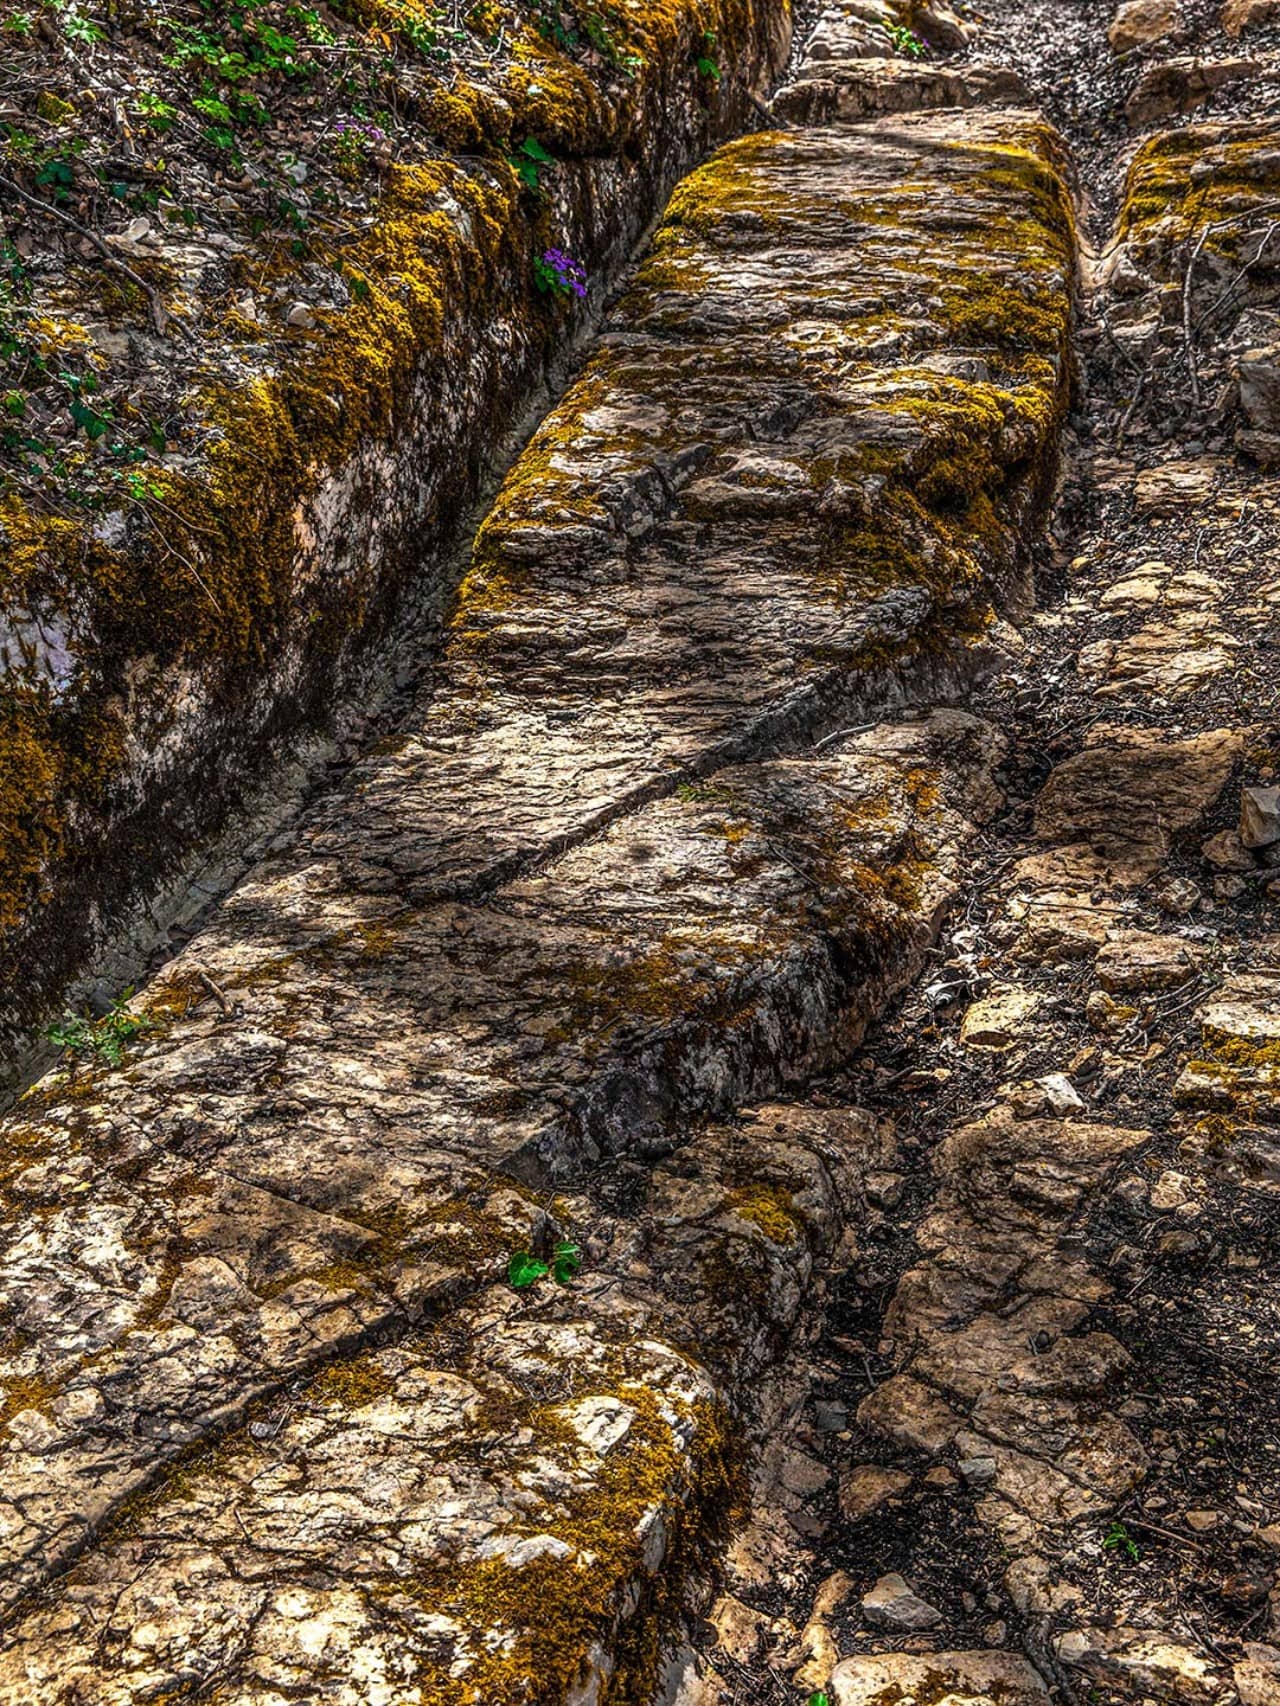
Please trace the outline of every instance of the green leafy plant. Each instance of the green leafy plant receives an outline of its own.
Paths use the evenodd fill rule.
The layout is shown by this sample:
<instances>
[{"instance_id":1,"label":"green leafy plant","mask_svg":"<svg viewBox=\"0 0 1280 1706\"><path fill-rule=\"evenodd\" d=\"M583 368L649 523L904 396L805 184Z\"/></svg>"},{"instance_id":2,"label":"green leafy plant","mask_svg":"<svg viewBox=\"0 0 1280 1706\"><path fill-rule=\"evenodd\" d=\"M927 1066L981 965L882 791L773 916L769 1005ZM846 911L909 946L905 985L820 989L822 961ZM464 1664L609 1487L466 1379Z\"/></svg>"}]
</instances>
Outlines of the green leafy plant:
<instances>
[{"instance_id":1,"label":"green leafy plant","mask_svg":"<svg viewBox=\"0 0 1280 1706\"><path fill-rule=\"evenodd\" d=\"M825 1691L817 1690L810 1694L806 1702L806 1706L829 1706L829 1697Z\"/></svg>"},{"instance_id":2,"label":"green leafy plant","mask_svg":"<svg viewBox=\"0 0 1280 1706\"><path fill-rule=\"evenodd\" d=\"M719 82L722 74L716 55L716 32L706 29L702 34L702 48L695 61L699 74L715 82Z\"/></svg>"},{"instance_id":3,"label":"green leafy plant","mask_svg":"<svg viewBox=\"0 0 1280 1706\"><path fill-rule=\"evenodd\" d=\"M527 136L515 151L507 156L508 163L527 187L536 190L540 187L540 173L554 165L554 158L535 137Z\"/></svg>"},{"instance_id":4,"label":"green leafy plant","mask_svg":"<svg viewBox=\"0 0 1280 1706\"><path fill-rule=\"evenodd\" d=\"M895 48L901 53L913 58L923 58L927 51L926 44L908 27L904 25L887 26L887 32Z\"/></svg>"},{"instance_id":5,"label":"green leafy plant","mask_svg":"<svg viewBox=\"0 0 1280 1706\"><path fill-rule=\"evenodd\" d=\"M73 164L62 158L52 158L45 161L35 174L35 181L38 186L51 192L50 199L57 203L67 199L75 181Z\"/></svg>"},{"instance_id":6,"label":"green leafy plant","mask_svg":"<svg viewBox=\"0 0 1280 1706\"><path fill-rule=\"evenodd\" d=\"M82 375L62 371L58 376L70 394L68 406L72 420L91 442L96 442L106 434L112 418L112 410L108 404L100 408L85 400L98 390L97 376L90 372Z\"/></svg>"},{"instance_id":7,"label":"green leafy plant","mask_svg":"<svg viewBox=\"0 0 1280 1706\"><path fill-rule=\"evenodd\" d=\"M1139 1561L1141 1556L1140 1549L1123 1523L1114 1520L1109 1526L1102 1540L1102 1549L1106 1552L1111 1552L1123 1555L1133 1562Z\"/></svg>"},{"instance_id":8,"label":"green leafy plant","mask_svg":"<svg viewBox=\"0 0 1280 1706\"><path fill-rule=\"evenodd\" d=\"M142 91L134 98L133 108L150 128L161 134L171 128L177 116L176 108L151 91Z\"/></svg>"},{"instance_id":9,"label":"green leafy plant","mask_svg":"<svg viewBox=\"0 0 1280 1706\"><path fill-rule=\"evenodd\" d=\"M106 33L102 26L80 13L74 11L67 14L62 23L62 30L67 39L82 45L92 45L106 39Z\"/></svg>"},{"instance_id":10,"label":"green leafy plant","mask_svg":"<svg viewBox=\"0 0 1280 1706\"><path fill-rule=\"evenodd\" d=\"M566 1285L581 1269L581 1255L579 1246L570 1240L560 1240L554 1245L550 1261L542 1260L526 1250L518 1252L512 1256L508 1265L508 1280L514 1289L526 1289L549 1274L558 1285Z\"/></svg>"},{"instance_id":11,"label":"green leafy plant","mask_svg":"<svg viewBox=\"0 0 1280 1706\"><path fill-rule=\"evenodd\" d=\"M601 57L629 77L634 77L644 62L642 56L624 51L619 45L604 19L598 12L591 12L585 19L584 28L589 41Z\"/></svg>"},{"instance_id":12,"label":"green leafy plant","mask_svg":"<svg viewBox=\"0 0 1280 1706\"><path fill-rule=\"evenodd\" d=\"M75 1061L88 1060L115 1067L122 1064L128 1044L138 1036L154 1028L153 1020L129 1010L128 1003L133 991L128 990L112 1004L106 1015L96 1021L78 1015L68 1015L48 1027L45 1033L47 1039Z\"/></svg>"}]
</instances>

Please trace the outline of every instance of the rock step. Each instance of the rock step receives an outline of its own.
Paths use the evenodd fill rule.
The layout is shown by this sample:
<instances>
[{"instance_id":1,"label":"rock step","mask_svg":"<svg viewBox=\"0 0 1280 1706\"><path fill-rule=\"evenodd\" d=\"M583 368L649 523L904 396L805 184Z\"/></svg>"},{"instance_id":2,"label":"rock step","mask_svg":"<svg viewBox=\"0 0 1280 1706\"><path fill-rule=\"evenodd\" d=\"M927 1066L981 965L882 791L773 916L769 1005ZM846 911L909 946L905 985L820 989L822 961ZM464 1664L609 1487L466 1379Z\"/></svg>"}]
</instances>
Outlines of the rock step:
<instances>
[{"instance_id":1,"label":"rock step","mask_svg":"<svg viewBox=\"0 0 1280 1706\"><path fill-rule=\"evenodd\" d=\"M495 1178L495 1170L552 1182L611 1152L662 1148L678 1115L733 1105L830 1054L914 971L955 883L964 839L997 798L988 774L1000 746L994 731L961 713L943 713L848 738L819 755L724 769L692 796L654 803L490 901L385 912L354 898L344 927L332 902L307 912L287 882L243 890L147 998L164 1031L121 1072L90 1072L38 1086L11 1122L5 1298L15 1336L8 1350L5 1498L10 1598L51 1565L168 1458L302 1366L468 1289L527 1241L531 1210Z\"/></svg>"},{"instance_id":2,"label":"rock step","mask_svg":"<svg viewBox=\"0 0 1280 1706\"><path fill-rule=\"evenodd\" d=\"M610 48L636 57L636 76L594 71L564 37L550 42L523 8L501 25L505 52L468 74L469 49L436 76L417 52L397 53L379 97L399 114L374 196L352 182L317 217L311 238L333 245L303 261L237 227L211 181L191 223L153 219L142 249L105 219L117 257L159 261L168 332L161 333L143 304L106 303L56 265L60 223L35 216L26 278L33 324L67 319L93 356L102 391L157 419L179 406L189 426L125 500L86 471L93 501L65 503L13 462L0 495L0 813L0 1092L20 1087L33 1037L90 959L115 958L124 913L142 965L181 905L155 921L156 885L216 834L289 736L338 723L346 746L396 675L429 664L434 628L451 594L460 527L562 358L682 174L752 118L751 90L773 83L788 54L791 8L782 0L636 3ZM337 24L340 42L301 57L343 68L386 49L368 9ZM591 279L588 303L546 295L535 266L550 242L569 250ZM133 84L143 52L132 29L104 40L94 62L109 86ZM556 160L535 195L500 155L530 138ZM715 80L699 74L693 49L707 31L718 37ZM319 78L327 103L343 101L337 70ZM226 268L243 269L229 322ZM200 170L180 146L169 157L176 171ZM230 840L257 839L258 812ZM33 123L43 123L25 96L6 88Z\"/></svg>"},{"instance_id":3,"label":"rock step","mask_svg":"<svg viewBox=\"0 0 1280 1706\"><path fill-rule=\"evenodd\" d=\"M1047 494L1068 387L1072 228L1054 135L1030 116L946 115L862 128L754 136L728 146L678 188L646 258L578 382L548 417L496 498L461 590L443 670L400 740L367 760L309 828L308 890L389 894L415 902L475 892L587 835L645 799L771 742L874 716L906 697L934 698L972 670L966 652L1018 585L1021 536Z\"/></svg>"},{"instance_id":4,"label":"rock step","mask_svg":"<svg viewBox=\"0 0 1280 1706\"><path fill-rule=\"evenodd\" d=\"M706 1564L708 1540L723 1528L737 1483L736 1424L724 1394L764 1371L799 1328L813 1273L866 1210L867 1183L893 1162L892 1133L856 1110L761 1109L736 1126L704 1128L653 1169L621 1168L588 1199L562 1205L588 1225L581 1278L562 1290L548 1278L523 1296L506 1286L484 1288L442 1322L328 1366L258 1409L253 1420L121 1510L95 1549L0 1642L0 1702L134 1703L197 1687L227 1706L305 1698L320 1684L335 1706L367 1706L368 1701L597 1701L606 1687L639 1691L652 1670L658 1622L679 1601L681 1578Z\"/></svg>"},{"instance_id":5,"label":"rock step","mask_svg":"<svg viewBox=\"0 0 1280 1706\"><path fill-rule=\"evenodd\" d=\"M959 711L847 726L967 678L997 606L1019 592L1022 535L1046 495L1069 377L1071 223L1054 136L1033 118L949 115L876 130L774 135L731 146L684 185L596 355L514 469L480 535L439 678L392 749L372 756L226 904L143 1000L154 1028L123 1064L49 1075L7 1120L1 1595L18 1615L0 1682L26 1699L58 1699L79 1596L111 1598L122 1639L111 1666L87 1632L80 1697L134 1702L199 1679L233 1699L276 1700L271 1644L207 1639L267 1615L243 1589L253 1558L210 1553L215 1517L277 1570L298 1524L251 1503L263 1475L305 1520L322 1507L306 1568L335 1582L321 1628L351 1622L341 1571L362 1545L336 1514L356 1483L386 1502L400 1460L444 1427L449 1466L484 1452L489 1493L448 1467L373 1522L395 1541L356 1592L381 1628L395 1576L421 1577L412 1656L399 1626L385 1657L433 1674L497 1675L481 1629L515 1616L533 1588L507 1581L507 1612L493 1600L496 1551L466 1553L476 1596L467 1604L423 1562L437 1518L513 1509L547 1477L526 1560L541 1583L551 1557L600 1576L592 1619L566 1630L555 1675L602 1674L619 1659L611 1631L653 1597L642 1578L666 1552L588 1560L588 1529L550 1496L568 1475L606 1501L616 1473L590 1439L547 1468L531 1427L497 1428L493 1405L437 1402L443 1343L498 1366L513 1294L492 1290L513 1252L592 1217L545 1195L614 1157L644 1163L691 1140L686 1121L731 1110L834 1057L917 968L959 877L967 838L997 802L998 733ZM679 1336L680 1292L632 1307L624 1263L583 1328L595 1397L632 1408L636 1479L671 1543L719 1447L701 1403L732 1409L795 1311L807 1264L758 1300L759 1251L743 1273L702 1222L690 1257L745 1293L717 1371L710 1326ZM327 1661L305 1594L270 1613L300 1626L279 1689ZM785 1250L794 1243L784 1181L730 1210ZM194 1576L209 1584L199 1635L156 1633ZM83 1551L88 1557L28 1618L18 1602ZM155 1600L119 1592L161 1553ZM372 1389L393 1399L382 1420L359 1413ZM262 1463L263 1427L292 1455ZM291 1410L253 1410L289 1384ZM232 1462L247 1491L227 1501Z\"/></svg>"}]
</instances>

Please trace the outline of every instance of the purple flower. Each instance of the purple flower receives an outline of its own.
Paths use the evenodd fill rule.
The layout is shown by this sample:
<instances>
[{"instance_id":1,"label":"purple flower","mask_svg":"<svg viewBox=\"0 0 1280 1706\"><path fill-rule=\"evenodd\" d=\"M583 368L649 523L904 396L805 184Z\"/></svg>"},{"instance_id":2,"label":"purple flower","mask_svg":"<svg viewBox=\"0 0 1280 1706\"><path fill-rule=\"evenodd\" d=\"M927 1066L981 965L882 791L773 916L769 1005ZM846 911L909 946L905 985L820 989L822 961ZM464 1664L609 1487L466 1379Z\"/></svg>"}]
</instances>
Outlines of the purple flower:
<instances>
[{"instance_id":1,"label":"purple flower","mask_svg":"<svg viewBox=\"0 0 1280 1706\"><path fill-rule=\"evenodd\" d=\"M543 265L553 274L560 289L566 293L570 292L583 299L587 293L587 276L584 266L566 252L558 248L549 248L542 256Z\"/></svg>"}]
</instances>

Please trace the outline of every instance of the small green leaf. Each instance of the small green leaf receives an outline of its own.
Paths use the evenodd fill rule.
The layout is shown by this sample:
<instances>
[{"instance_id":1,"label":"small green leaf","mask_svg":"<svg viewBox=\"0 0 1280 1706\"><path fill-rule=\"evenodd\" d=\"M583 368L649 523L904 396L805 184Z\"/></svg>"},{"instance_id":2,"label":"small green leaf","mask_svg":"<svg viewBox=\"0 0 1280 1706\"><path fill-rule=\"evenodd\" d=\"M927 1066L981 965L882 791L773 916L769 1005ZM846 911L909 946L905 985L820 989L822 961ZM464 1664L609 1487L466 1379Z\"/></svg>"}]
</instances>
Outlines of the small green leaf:
<instances>
[{"instance_id":1,"label":"small green leaf","mask_svg":"<svg viewBox=\"0 0 1280 1706\"><path fill-rule=\"evenodd\" d=\"M508 1281L514 1289L525 1289L547 1274L550 1270L549 1264L540 1260L527 1251L520 1251L511 1257L508 1267Z\"/></svg>"},{"instance_id":2,"label":"small green leaf","mask_svg":"<svg viewBox=\"0 0 1280 1706\"><path fill-rule=\"evenodd\" d=\"M576 1243L566 1240L557 1241L554 1248L551 1272L556 1283L563 1285L568 1283L580 1270L582 1263L580 1248Z\"/></svg>"},{"instance_id":3,"label":"small green leaf","mask_svg":"<svg viewBox=\"0 0 1280 1706\"><path fill-rule=\"evenodd\" d=\"M808 1698L805 1706L829 1706L829 1696L823 1691L819 1690L812 1693Z\"/></svg>"},{"instance_id":4,"label":"small green leaf","mask_svg":"<svg viewBox=\"0 0 1280 1706\"><path fill-rule=\"evenodd\" d=\"M194 109L210 119L219 121L224 124L230 124L234 120L230 109L225 103L213 98L195 98L191 103Z\"/></svg>"},{"instance_id":5,"label":"small green leaf","mask_svg":"<svg viewBox=\"0 0 1280 1706\"><path fill-rule=\"evenodd\" d=\"M530 135L521 145L520 152L543 164L553 164L553 157L537 139Z\"/></svg>"},{"instance_id":6,"label":"small green leaf","mask_svg":"<svg viewBox=\"0 0 1280 1706\"><path fill-rule=\"evenodd\" d=\"M1121 1552L1134 1562L1139 1561L1141 1556L1140 1549L1122 1522L1113 1521L1109 1526L1102 1540L1102 1550L1107 1551L1116 1551Z\"/></svg>"}]
</instances>

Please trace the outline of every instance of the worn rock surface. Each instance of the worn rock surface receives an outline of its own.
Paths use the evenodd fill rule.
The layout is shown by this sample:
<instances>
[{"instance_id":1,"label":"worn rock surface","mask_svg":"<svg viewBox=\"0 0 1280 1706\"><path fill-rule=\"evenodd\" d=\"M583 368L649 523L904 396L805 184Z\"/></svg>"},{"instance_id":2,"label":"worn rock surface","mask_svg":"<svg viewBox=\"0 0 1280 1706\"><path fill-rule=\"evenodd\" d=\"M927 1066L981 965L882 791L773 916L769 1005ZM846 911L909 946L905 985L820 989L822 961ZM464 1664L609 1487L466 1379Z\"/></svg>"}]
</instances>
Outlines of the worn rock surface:
<instances>
[{"instance_id":1,"label":"worn rock surface","mask_svg":"<svg viewBox=\"0 0 1280 1706\"><path fill-rule=\"evenodd\" d=\"M3 191L18 270L6 306L7 420L25 411L0 453L0 1032L5 1054L61 997L67 980L181 857L213 832L283 738L331 719L345 694L344 727L364 721L368 698L414 667L454 588L459 526L555 363L683 172L752 113L746 91L772 82L786 59L790 16L782 5L633 6L608 37L614 61L581 52L576 31L552 43L536 9L492 10L480 40L456 28L447 51L417 7L336 6L311 47L307 19L282 7L183 21L159 7L89 25L90 64L73 38L46 64L38 57L62 26L15 29L4 75L7 120L28 143L13 150ZM251 62L260 80L257 110L276 138L259 159L245 134L214 162L187 158L221 83L242 81ZM37 370L72 385L49 428L90 406L84 444L40 448L50 383L25 390ZM573 254L588 280L586 298L539 291L535 263L549 247ZM155 81L207 56L214 66L183 119ZM326 113L275 121L269 107L333 74ZM380 55L382 126L360 117L358 65ZM699 74L693 49L705 30L721 37L716 81ZM291 124L324 158L309 165L289 148ZM411 617L418 636L407 657L387 655ZM285 67L267 75L272 24ZM530 195L530 144L546 165Z\"/></svg>"},{"instance_id":2,"label":"worn rock surface","mask_svg":"<svg viewBox=\"0 0 1280 1706\"><path fill-rule=\"evenodd\" d=\"M1273 1698L1280 1487L1274 1357L1278 1109L1276 875L1269 815L1277 773L1276 578L1280 493L1271 474L1265 352L1274 345L1277 126L1267 111L1275 43L1255 33L1260 59L1245 76L1217 16L1192 8L1123 8L1109 35L1105 13L998 6L973 47L983 61L1003 54L1064 127L1085 170L1098 263L1088 268L1080 331L1089 401L1076 418L1054 533L1038 558L1040 605L1011 643L1000 675L973 701L1013 732L1014 803L985 834L964 912L944 928L945 954L846 1066L813 1086L814 1100L857 1101L894 1120L907 1195L861 1227L847 1266L826 1295L823 1332L785 1367L744 1534L726 1558L725 1588L766 1618L750 1674L690 1624L682 1671L688 1699L714 1706L820 1688L834 1701L1054 1698L1060 1701L1245 1703ZM828 1468L801 1511L786 1508L776 1465L789 1450ZM1132 142L1125 132L1203 102L1207 119ZM934 1608L936 1621L889 1626L893 1602ZM817 1589L834 1571L854 1589L818 1613Z\"/></svg>"},{"instance_id":3,"label":"worn rock surface","mask_svg":"<svg viewBox=\"0 0 1280 1706\"><path fill-rule=\"evenodd\" d=\"M995 5L987 18L845 0L822 14L776 105L790 127L731 144L685 182L584 368L516 465L481 529L435 672L404 722L258 866L138 1004L154 1023L124 1056L43 1080L8 1124L1 1700L130 1706L185 1693L246 1706L312 1698L385 1706L740 1706L746 1701L1274 1704L1280 1505L1274 1360L1280 1129L1276 623L1280 529L1265 352L1280 346L1274 50L1253 19L1248 73L1218 10ZM1071 157L1025 90L1074 142L1089 231L1073 395ZM1036 534L1065 432L1069 452L1048 538Z\"/></svg>"},{"instance_id":4,"label":"worn rock surface","mask_svg":"<svg viewBox=\"0 0 1280 1706\"><path fill-rule=\"evenodd\" d=\"M904 708L962 688L990 655L997 610L1024 600L1023 541L1049 494L1070 378L1071 221L1053 132L1030 116L953 114L732 143L685 183L582 374L518 460L481 529L440 663L409 717L253 871L137 1004L151 1028L126 1041L123 1062L83 1061L36 1084L7 1123L1 1591L12 1625L0 1657L0 1698L132 1702L195 1687L244 1701L304 1695L322 1674L334 1700L601 1699L635 1693L653 1673L653 1641L731 1500L752 1385L800 1339L815 1268L896 1186L892 1132L853 1111L780 1109L746 1132L702 1125L838 1059L924 960L979 826L999 807L1000 732L964 711ZM500 1283L510 1257L571 1233L584 1246L585 1271L522 1296ZM787 1461L778 1471L801 1504L827 1476Z\"/></svg>"}]
</instances>

